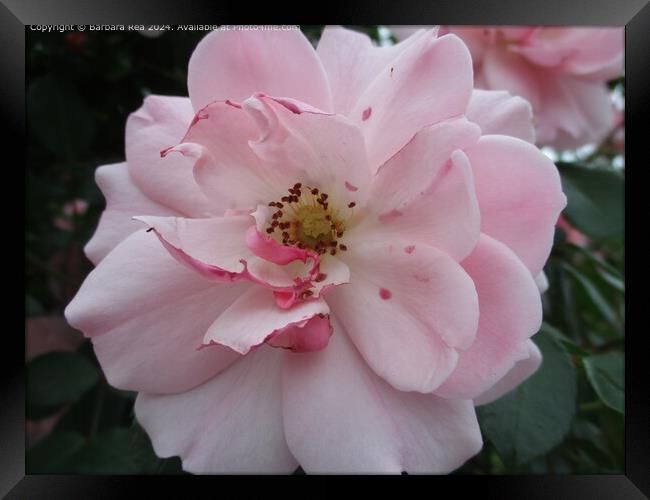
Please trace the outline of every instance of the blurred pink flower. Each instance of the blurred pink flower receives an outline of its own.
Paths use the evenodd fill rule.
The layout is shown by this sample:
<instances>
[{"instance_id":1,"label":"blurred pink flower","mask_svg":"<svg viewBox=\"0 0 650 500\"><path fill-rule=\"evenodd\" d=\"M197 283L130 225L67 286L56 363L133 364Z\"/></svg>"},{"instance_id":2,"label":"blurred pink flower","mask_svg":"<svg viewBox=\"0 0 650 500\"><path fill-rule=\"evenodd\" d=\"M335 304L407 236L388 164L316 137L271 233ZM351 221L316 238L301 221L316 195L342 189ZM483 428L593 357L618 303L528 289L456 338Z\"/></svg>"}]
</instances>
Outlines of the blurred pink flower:
<instances>
[{"instance_id":1,"label":"blurred pink flower","mask_svg":"<svg viewBox=\"0 0 650 500\"><path fill-rule=\"evenodd\" d=\"M586 247L589 241L586 235L585 235L570 224L562 214L557 221L557 227L561 228L566 234L566 238L568 242L580 247Z\"/></svg>"},{"instance_id":2,"label":"blurred pink flower","mask_svg":"<svg viewBox=\"0 0 650 500\"><path fill-rule=\"evenodd\" d=\"M74 220L75 216L83 215L87 212L88 206L87 200L77 199L70 202L65 203L62 210L62 215L54 219L53 224L58 228L65 231L74 231Z\"/></svg>"},{"instance_id":3,"label":"blurred pink flower","mask_svg":"<svg viewBox=\"0 0 650 500\"><path fill-rule=\"evenodd\" d=\"M479 27L447 26L441 32L452 32L461 37L472 53L476 88L508 91L529 101L533 107L536 123L537 143L563 149L573 148L589 143L599 143L610 130L614 111L605 82L621 75L623 71L623 28L541 27ZM403 27L400 31L402 36L409 34Z\"/></svg>"},{"instance_id":4,"label":"blurred pink flower","mask_svg":"<svg viewBox=\"0 0 650 500\"><path fill-rule=\"evenodd\" d=\"M473 92L471 59L466 46L455 36L422 31L404 43L384 49L374 48L367 37L341 28L327 28L316 51L299 31L217 30L204 38L191 56L188 78L190 98L151 96L127 121L125 163L99 167L96 177L108 204L86 253L97 265L65 312L70 323L90 337L110 384L139 393L134 410L159 456L181 455L184 469L193 472L292 472L299 464L308 472L451 472L479 451L482 443L472 399L509 390L535 370L540 358L530 339L541 324L541 299L535 281L550 253L556 220L566 202L555 165L534 146L530 105L503 92Z\"/></svg>"}]
</instances>

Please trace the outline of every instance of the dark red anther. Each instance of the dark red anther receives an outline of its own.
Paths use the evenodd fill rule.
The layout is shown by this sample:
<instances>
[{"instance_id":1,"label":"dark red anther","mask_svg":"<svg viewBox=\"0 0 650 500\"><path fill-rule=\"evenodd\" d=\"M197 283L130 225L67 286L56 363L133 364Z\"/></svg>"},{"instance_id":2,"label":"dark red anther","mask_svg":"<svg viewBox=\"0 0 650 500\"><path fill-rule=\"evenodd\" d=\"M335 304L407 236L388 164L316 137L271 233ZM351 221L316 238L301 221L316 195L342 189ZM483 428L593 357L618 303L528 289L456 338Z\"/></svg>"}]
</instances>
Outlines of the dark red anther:
<instances>
[{"instance_id":1,"label":"dark red anther","mask_svg":"<svg viewBox=\"0 0 650 500\"><path fill-rule=\"evenodd\" d=\"M354 202L350 202L348 205L349 208L352 208L356 206L356 203Z\"/></svg>"}]
</instances>

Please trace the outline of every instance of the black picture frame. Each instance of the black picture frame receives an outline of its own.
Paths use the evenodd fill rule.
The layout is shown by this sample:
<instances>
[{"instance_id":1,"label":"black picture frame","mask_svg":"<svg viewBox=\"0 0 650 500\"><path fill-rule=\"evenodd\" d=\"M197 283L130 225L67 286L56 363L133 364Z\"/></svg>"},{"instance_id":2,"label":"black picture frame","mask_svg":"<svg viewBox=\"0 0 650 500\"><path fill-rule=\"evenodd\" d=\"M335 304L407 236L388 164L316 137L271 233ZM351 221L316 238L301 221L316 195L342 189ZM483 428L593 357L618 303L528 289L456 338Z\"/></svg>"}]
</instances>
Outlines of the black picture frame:
<instances>
[{"instance_id":1,"label":"black picture frame","mask_svg":"<svg viewBox=\"0 0 650 500\"><path fill-rule=\"evenodd\" d=\"M650 97L650 7L647 0L463 0L325 2L319 10L310 5L292 6L291 15L282 15L275 4L255 7L256 20L249 18L251 9L240 2L175 2L171 0L91 2L87 0L3 0L0 10L0 59L3 63L1 95L3 122L8 130L3 137L5 147L18 154L11 165L20 184L25 152L15 145L25 143L25 30L28 25L79 24L214 24L259 23L264 10L268 10L264 24L310 24L329 22L344 24L509 24L625 26L626 122L626 165L630 166L626 178L626 269L634 269L633 281L644 282L641 268L634 265L643 246L634 247L632 226L647 214L647 209L634 210L632 190L640 188L641 171L647 168L647 154L642 157ZM626 462L624 475L509 476L456 476L373 478L375 485L383 488L387 481L430 482L453 488L454 496L476 493L490 498L563 499L626 499L647 498L650 493L650 415L648 411L650 395L645 386L643 337L647 335L645 327L626 335ZM25 475L24 406L24 345L18 332L23 319L19 318L17 328L6 328L1 350L0 409L0 496L13 499L110 498L132 494L138 486L145 488L149 496L177 491L186 498L189 487L218 479L220 483L245 480L247 489L253 484L250 477L243 478L178 476L174 477ZM284 481L318 481L318 492L337 491L334 478L318 476L259 477L262 491L278 486L284 488L314 488L309 484L291 485ZM17 232L25 233L14 204L5 210L18 224ZM631 300L626 314L633 319L640 312ZM21 262L20 245L9 245L16 251L15 262ZM6 309L18 317L23 306ZM320 19L313 19L315 13L320 13Z\"/></svg>"}]
</instances>

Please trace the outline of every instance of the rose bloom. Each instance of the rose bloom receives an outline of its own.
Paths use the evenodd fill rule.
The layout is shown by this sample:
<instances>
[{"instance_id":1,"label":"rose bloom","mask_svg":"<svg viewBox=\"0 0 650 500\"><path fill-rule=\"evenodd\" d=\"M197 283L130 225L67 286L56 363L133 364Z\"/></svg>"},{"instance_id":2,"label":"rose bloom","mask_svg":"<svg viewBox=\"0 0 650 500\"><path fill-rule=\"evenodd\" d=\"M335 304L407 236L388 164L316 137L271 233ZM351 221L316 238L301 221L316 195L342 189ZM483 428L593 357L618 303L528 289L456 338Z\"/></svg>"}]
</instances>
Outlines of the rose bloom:
<instances>
[{"instance_id":1,"label":"rose bloom","mask_svg":"<svg viewBox=\"0 0 650 500\"><path fill-rule=\"evenodd\" d=\"M509 27L472 27L450 26L442 28L444 32L452 32L461 37L471 51L475 70L475 84L477 88L508 91L527 99L533 107L536 123L537 143L563 149L575 148L588 143L600 142L611 129L615 112L605 83L623 73L623 28ZM399 27L394 30L399 39L407 37L416 29Z\"/></svg>"},{"instance_id":2,"label":"rose bloom","mask_svg":"<svg viewBox=\"0 0 650 500\"><path fill-rule=\"evenodd\" d=\"M139 392L134 411L160 457L181 456L185 470L196 473L290 473L300 465L308 472L445 473L456 469L482 448L474 404L490 402L515 386L537 369L542 357L530 338L541 326L541 300L535 281L549 255L556 221L566 202L555 165L534 146L530 105L504 92L474 91L470 51L457 36L422 30L399 45L379 49L364 35L339 28L326 28L316 51L299 31L219 30L204 37L189 61L189 98L152 96L127 120L125 163L99 167L96 178L108 204L86 252L96 265L65 312L69 322L89 337L111 385Z\"/></svg>"}]
</instances>

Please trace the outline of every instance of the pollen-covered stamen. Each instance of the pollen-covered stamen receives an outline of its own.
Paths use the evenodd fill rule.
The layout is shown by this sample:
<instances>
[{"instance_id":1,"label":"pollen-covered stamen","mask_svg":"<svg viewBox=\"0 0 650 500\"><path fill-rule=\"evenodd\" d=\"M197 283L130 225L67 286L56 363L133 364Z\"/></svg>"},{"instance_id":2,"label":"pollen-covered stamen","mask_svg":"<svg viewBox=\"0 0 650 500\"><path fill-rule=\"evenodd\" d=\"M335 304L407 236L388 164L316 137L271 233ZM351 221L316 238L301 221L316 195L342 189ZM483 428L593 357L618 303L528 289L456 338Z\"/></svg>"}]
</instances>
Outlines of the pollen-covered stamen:
<instances>
[{"instance_id":1,"label":"pollen-covered stamen","mask_svg":"<svg viewBox=\"0 0 650 500\"><path fill-rule=\"evenodd\" d=\"M279 201L272 201L267 205L276 209L272 214L265 231L284 245L310 249L321 255L327 254L336 255L337 250L347 251L348 247L338 241L343 237L345 230L345 220L352 215L352 208L357 204L350 202L342 212L330 204L329 195L317 188L297 183L288 189L288 195L281 197Z\"/></svg>"}]
</instances>

